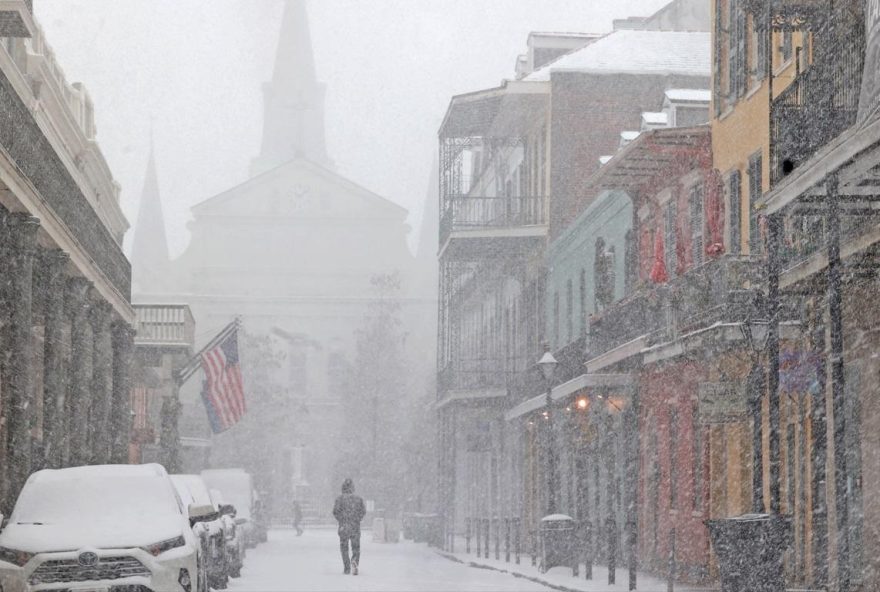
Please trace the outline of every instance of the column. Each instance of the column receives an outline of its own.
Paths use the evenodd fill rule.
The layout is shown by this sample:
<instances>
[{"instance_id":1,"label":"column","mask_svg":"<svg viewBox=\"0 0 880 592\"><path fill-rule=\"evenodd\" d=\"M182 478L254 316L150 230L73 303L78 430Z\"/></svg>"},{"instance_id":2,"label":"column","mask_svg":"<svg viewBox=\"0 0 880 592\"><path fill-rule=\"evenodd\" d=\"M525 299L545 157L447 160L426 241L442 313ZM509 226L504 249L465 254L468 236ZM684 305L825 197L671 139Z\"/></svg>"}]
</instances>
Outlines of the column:
<instances>
[{"instance_id":1,"label":"column","mask_svg":"<svg viewBox=\"0 0 880 592\"><path fill-rule=\"evenodd\" d=\"M110 329L112 308L105 301L99 300L91 307L90 320L92 328L92 383L91 404L89 408L88 437L88 446L91 464L108 464L112 437L110 433L109 422L112 397L112 375L113 371L111 333Z\"/></svg>"},{"instance_id":2,"label":"column","mask_svg":"<svg viewBox=\"0 0 880 592\"><path fill-rule=\"evenodd\" d=\"M45 290L44 333L43 435L42 463L44 467L57 468L62 466L62 446L65 402L66 396L66 381L64 363L64 339L65 267L69 260L69 256L61 250L51 250L43 253L41 259L44 280L40 289Z\"/></svg>"},{"instance_id":3,"label":"column","mask_svg":"<svg viewBox=\"0 0 880 592\"><path fill-rule=\"evenodd\" d=\"M110 461L115 464L125 464L129 462L129 446L131 439L131 367L133 358L134 338L135 333L132 327L123 321L117 321L112 327L113 373L112 401L110 419L110 429L113 437Z\"/></svg>"},{"instance_id":4,"label":"column","mask_svg":"<svg viewBox=\"0 0 880 592\"><path fill-rule=\"evenodd\" d=\"M64 464L75 466L87 464L89 460L88 449L88 428L92 381L92 332L89 316L90 302L87 295L92 284L84 278L76 277L68 280L67 307L71 325L71 346L69 388L65 406L67 426L63 433L64 437L62 448L65 453Z\"/></svg>"},{"instance_id":5,"label":"column","mask_svg":"<svg viewBox=\"0 0 880 592\"><path fill-rule=\"evenodd\" d=\"M9 335L9 361L7 383L9 389L7 423L9 466L7 476L9 480L8 501L13 500L31 472L32 442L30 419L33 408L33 361L34 343L32 326L33 322L33 267L36 250L36 236L39 225L38 219L26 214L16 213L8 216L7 227L9 234L8 242L10 328Z\"/></svg>"}]
</instances>

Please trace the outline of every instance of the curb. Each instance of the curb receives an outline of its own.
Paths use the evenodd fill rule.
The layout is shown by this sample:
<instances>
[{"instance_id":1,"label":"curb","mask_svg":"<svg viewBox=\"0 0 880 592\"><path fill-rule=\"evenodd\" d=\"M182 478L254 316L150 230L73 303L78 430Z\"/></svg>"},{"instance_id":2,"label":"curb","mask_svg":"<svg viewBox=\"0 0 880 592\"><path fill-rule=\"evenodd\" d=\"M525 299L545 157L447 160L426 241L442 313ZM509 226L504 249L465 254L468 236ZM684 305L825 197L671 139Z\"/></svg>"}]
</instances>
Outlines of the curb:
<instances>
[{"instance_id":1,"label":"curb","mask_svg":"<svg viewBox=\"0 0 880 592\"><path fill-rule=\"evenodd\" d=\"M518 578L530 581L560 592L584 592L581 590L564 586L547 581L538 577L526 575L521 573L500 568L472 561L466 561L444 551L435 549L436 553L447 560L473 568L487 570L509 575Z\"/></svg>"}]
</instances>

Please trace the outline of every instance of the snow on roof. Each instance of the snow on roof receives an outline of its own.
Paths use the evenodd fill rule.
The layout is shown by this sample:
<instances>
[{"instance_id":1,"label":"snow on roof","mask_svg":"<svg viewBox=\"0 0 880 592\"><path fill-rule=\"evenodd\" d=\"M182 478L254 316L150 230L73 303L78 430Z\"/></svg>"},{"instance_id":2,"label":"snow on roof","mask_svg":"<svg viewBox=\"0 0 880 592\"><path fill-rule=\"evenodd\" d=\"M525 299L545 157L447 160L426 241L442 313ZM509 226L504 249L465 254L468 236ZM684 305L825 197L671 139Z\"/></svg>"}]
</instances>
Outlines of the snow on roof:
<instances>
[{"instance_id":1,"label":"snow on roof","mask_svg":"<svg viewBox=\"0 0 880 592\"><path fill-rule=\"evenodd\" d=\"M601 156L599 159L600 165L604 165L603 166L609 162L613 159L613 155L607 155L605 156Z\"/></svg>"},{"instance_id":2,"label":"snow on roof","mask_svg":"<svg viewBox=\"0 0 880 592\"><path fill-rule=\"evenodd\" d=\"M621 73L662 74L676 74L708 77L711 72L711 35L706 32L647 31L641 30L620 30L611 33L580 50L570 53L547 65L526 77L526 81L549 81L551 72L580 72L604 74Z\"/></svg>"},{"instance_id":3,"label":"snow on roof","mask_svg":"<svg viewBox=\"0 0 880 592\"><path fill-rule=\"evenodd\" d=\"M665 92L665 97L669 100L675 102L694 102L709 103L711 100L711 91L704 89L670 89Z\"/></svg>"},{"instance_id":4,"label":"snow on roof","mask_svg":"<svg viewBox=\"0 0 880 592\"><path fill-rule=\"evenodd\" d=\"M668 114L663 112L642 112L642 119L643 123L651 125L668 125Z\"/></svg>"},{"instance_id":5,"label":"snow on roof","mask_svg":"<svg viewBox=\"0 0 880 592\"><path fill-rule=\"evenodd\" d=\"M562 37L581 38L595 38L603 36L599 33L576 32L554 31L531 31L528 36Z\"/></svg>"},{"instance_id":6,"label":"snow on roof","mask_svg":"<svg viewBox=\"0 0 880 592\"><path fill-rule=\"evenodd\" d=\"M627 141L631 141L636 139L641 133L640 131L623 131L620 135L623 140Z\"/></svg>"}]
</instances>

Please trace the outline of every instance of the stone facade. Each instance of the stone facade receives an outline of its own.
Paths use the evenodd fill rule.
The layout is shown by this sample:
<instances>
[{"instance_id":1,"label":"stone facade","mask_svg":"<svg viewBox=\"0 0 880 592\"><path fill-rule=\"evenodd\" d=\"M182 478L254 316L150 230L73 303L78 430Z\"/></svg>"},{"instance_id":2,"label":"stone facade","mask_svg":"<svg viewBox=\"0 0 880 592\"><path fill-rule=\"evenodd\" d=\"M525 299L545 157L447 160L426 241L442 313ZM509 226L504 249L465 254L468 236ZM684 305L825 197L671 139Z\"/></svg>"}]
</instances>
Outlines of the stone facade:
<instances>
[{"instance_id":1,"label":"stone facade","mask_svg":"<svg viewBox=\"0 0 880 592\"><path fill-rule=\"evenodd\" d=\"M126 224L118 203L118 189L95 143L94 129L84 89L56 77L47 80L38 65L54 59L39 28L33 25L28 39L12 39L0 48L0 118L4 122L0 136L0 253L0 400L0 511L7 514L27 476L36 469L108 462L119 458L118 449L127 449L129 415L128 350L131 339L130 267L120 248ZM42 83L59 87L59 94L37 92ZM71 154L71 141L83 148L78 160ZM59 133L69 133L67 142L60 141Z\"/></svg>"}]
</instances>

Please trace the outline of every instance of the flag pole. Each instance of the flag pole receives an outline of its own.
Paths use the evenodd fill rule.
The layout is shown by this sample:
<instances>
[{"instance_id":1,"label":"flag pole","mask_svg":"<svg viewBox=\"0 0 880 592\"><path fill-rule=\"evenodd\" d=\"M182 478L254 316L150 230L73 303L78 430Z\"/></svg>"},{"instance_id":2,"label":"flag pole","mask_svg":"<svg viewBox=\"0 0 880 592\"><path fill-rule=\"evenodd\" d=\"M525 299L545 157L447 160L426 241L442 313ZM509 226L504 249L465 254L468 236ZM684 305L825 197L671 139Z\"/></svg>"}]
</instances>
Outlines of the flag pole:
<instances>
[{"instance_id":1,"label":"flag pole","mask_svg":"<svg viewBox=\"0 0 880 592\"><path fill-rule=\"evenodd\" d=\"M236 316L236 318L219 332L216 336L197 353L179 370L175 373L175 379L178 386L182 386L185 383L197 372L201 365L201 356L207 351L215 347L233 332L239 329L242 324L241 316Z\"/></svg>"}]
</instances>

